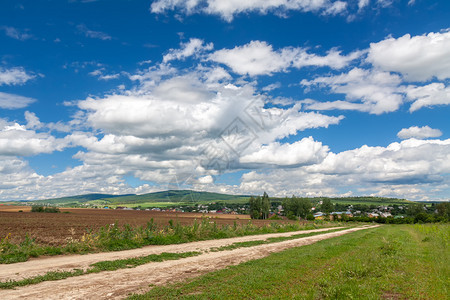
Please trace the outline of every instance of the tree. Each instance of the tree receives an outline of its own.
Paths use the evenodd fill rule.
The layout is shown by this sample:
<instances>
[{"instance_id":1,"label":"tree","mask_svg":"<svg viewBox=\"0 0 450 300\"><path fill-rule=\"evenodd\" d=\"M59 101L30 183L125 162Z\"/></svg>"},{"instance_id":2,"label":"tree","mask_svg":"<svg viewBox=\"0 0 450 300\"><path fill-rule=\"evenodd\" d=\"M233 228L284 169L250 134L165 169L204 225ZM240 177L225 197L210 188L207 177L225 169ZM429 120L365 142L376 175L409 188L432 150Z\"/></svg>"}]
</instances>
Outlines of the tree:
<instances>
[{"instance_id":1,"label":"tree","mask_svg":"<svg viewBox=\"0 0 450 300\"><path fill-rule=\"evenodd\" d=\"M306 219L307 215L311 212L312 204L310 200L305 198L298 198L293 195L291 198L285 198L282 204L286 216L293 216L300 217L304 219Z\"/></svg>"},{"instance_id":2,"label":"tree","mask_svg":"<svg viewBox=\"0 0 450 300\"><path fill-rule=\"evenodd\" d=\"M251 196L249 201L250 211L250 215L252 219L259 219L260 217L260 210L259 199L254 197L252 196Z\"/></svg>"},{"instance_id":3,"label":"tree","mask_svg":"<svg viewBox=\"0 0 450 300\"><path fill-rule=\"evenodd\" d=\"M410 216L416 216L420 214L420 213L424 213L424 208L423 204L419 203L413 203L408 206L407 214Z\"/></svg>"},{"instance_id":4,"label":"tree","mask_svg":"<svg viewBox=\"0 0 450 300\"><path fill-rule=\"evenodd\" d=\"M450 214L450 202L442 202L436 205L437 214L440 216L447 218L449 218Z\"/></svg>"},{"instance_id":5,"label":"tree","mask_svg":"<svg viewBox=\"0 0 450 300\"><path fill-rule=\"evenodd\" d=\"M269 196L264 192L263 196L254 197L250 197L249 203L250 209L250 215L252 219L266 219L269 217L270 209L271 206Z\"/></svg>"},{"instance_id":6,"label":"tree","mask_svg":"<svg viewBox=\"0 0 450 300\"><path fill-rule=\"evenodd\" d=\"M326 198L327 199L324 199L321 206L321 209L324 213L328 214L333 211L333 204L332 204L330 199Z\"/></svg>"},{"instance_id":7,"label":"tree","mask_svg":"<svg viewBox=\"0 0 450 300\"><path fill-rule=\"evenodd\" d=\"M261 211L262 219L268 219L270 211L270 202L268 194L265 192L264 191L263 196L261 202Z\"/></svg>"}]
</instances>

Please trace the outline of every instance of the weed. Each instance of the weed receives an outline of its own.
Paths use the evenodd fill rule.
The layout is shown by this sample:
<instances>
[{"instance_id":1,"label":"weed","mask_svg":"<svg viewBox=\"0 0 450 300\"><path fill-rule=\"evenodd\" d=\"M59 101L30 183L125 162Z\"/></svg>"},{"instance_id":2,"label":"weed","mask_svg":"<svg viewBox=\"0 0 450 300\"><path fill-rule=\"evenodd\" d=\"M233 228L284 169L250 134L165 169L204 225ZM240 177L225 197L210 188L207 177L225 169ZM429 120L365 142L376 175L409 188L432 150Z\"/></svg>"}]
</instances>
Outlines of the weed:
<instances>
[{"instance_id":1,"label":"weed","mask_svg":"<svg viewBox=\"0 0 450 300\"><path fill-rule=\"evenodd\" d=\"M79 239L69 238L64 246L59 247L38 245L33 238L27 235L23 241L17 244L11 242L9 237L5 238L0 241L0 263L14 263L28 260L29 257L35 257L43 255L56 255L68 253L83 253L107 251L116 251L137 248L149 245L158 245L177 244L195 241L226 238L269 233L277 233L310 229L314 229L320 227L329 227L330 223L325 223L320 225L296 223L282 224L274 222L266 226L260 227L256 226L250 221L246 224L237 226L236 222L233 226L226 225L220 226L209 218L202 218L199 222L195 221L192 225L183 225L170 219L168 226L162 227L155 224L153 219L144 226L133 227L129 225L119 226L117 222L103 227L96 231L89 230ZM340 225L336 222L333 226Z\"/></svg>"}]
</instances>

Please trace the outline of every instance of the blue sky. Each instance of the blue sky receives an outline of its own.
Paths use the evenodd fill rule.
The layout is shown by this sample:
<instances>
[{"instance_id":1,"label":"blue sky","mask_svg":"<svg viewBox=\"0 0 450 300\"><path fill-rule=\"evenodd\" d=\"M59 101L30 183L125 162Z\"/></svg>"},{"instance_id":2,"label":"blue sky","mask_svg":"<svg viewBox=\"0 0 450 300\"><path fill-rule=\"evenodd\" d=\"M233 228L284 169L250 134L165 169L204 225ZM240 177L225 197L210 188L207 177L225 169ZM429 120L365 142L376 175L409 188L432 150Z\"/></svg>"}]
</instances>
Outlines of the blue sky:
<instances>
[{"instance_id":1,"label":"blue sky","mask_svg":"<svg viewBox=\"0 0 450 300\"><path fill-rule=\"evenodd\" d=\"M265 191L274 196L310 196L365 195L398 197L414 200L448 200L450 191L450 25L448 19L450 5L449 1L401 0L261 0L247 1L191 0L123 1L89 0L47 1L2 1L0 15L0 200L35 199L96 192L107 193L143 193L174 188L183 188L239 194L260 194Z\"/></svg>"}]
</instances>

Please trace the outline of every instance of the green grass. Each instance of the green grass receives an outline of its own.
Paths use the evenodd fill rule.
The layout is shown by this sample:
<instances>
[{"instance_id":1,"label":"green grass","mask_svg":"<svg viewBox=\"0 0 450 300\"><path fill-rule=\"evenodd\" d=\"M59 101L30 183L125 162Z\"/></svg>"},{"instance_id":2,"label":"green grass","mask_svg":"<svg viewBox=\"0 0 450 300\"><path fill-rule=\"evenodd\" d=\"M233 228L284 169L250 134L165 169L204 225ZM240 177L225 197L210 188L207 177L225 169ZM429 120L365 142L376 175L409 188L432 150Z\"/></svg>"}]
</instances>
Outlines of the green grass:
<instances>
[{"instance_id":1,"label":"green grass","mask_svg":"<svg viewBox=\"0 0 450 300\"><path fill-rule=\"evenodd\" d=\"M125 225L121 227L116 224L112 226L103 227L96 231L87 232L80 240L72 240L62 247L40 245L35 243L33 238L27 236L21 243L11 243L10 236L0 239L0 263L13 263L26 261L31 257L36 257L44 255L52 255L101 252L110 251L117 251L137 248L149 245L160 245L177 244L196 241L226 238L259 234L274 233L339 226L339 223L310 223L306 224L298 223L283 224L274 222L269 225L261 227L255 226L250 222L244 225L238 225L235 221L234 225L218 225L209 218L202 218L200 222L194 221L194 225L181 225L170 220L169 225L162 227L157 225L151 221L145 226L133 227L129 225Z\"/></svg>"},{"instance_id":2,"label":"green grass","mask_svg":"<svg viewBox=\"0 0 450 300\"><path fill-rule=\"evenodd\" d=\"M265 240L258 240L252 241L238 242L225 246L215 248L211 248L210 252L216 252L220 251L231 250L244 247L250 247L264 244L268 244L280 242L290 240L307 237L334 232L349 229L349 227L344 227L346 228L341 228L327 231L306 233L304 234L300 234L284 237L277 237L269 238Z\"/></svg>"},{"instance_id":3,"label":"green grass","mask_svg":"<svg viewBox=\"0 0 450 300\"><path fill-rule=\"evenodd\" d=\"M448 249L450 238L449 224L435 224L433 225L385 225L378 228L363 230L339 237L321 241L311 245L291 249L259 259L208 274L186 282L160 287L155 287L145 295L133 295L129 299L257 299L265 298L286 299L449 299L450 257Z\"/></svg>"},{"instance_id":4,"label":"green grass","mask_svg":"<svg viewBox=\"0 0 450 300\"><path fill-rule=\"evenodd\" d=\"M11 289L17 287L35 284L45 281L53 281L65 279L71 277L81 276L86 274L103 272L104 271L114 271L119 269L132 268L152 262L160 262L168 260L176 260L201 254L201 252L186 252L182 253L166 253L147 255L149 256L109 261L103 261L92 264L87 270L77 269L70 271L55 271L49 272L44 275L37 276L16 281L12 280L5 282L0 282L0 289Z\"/></svg>"}]
</instances>

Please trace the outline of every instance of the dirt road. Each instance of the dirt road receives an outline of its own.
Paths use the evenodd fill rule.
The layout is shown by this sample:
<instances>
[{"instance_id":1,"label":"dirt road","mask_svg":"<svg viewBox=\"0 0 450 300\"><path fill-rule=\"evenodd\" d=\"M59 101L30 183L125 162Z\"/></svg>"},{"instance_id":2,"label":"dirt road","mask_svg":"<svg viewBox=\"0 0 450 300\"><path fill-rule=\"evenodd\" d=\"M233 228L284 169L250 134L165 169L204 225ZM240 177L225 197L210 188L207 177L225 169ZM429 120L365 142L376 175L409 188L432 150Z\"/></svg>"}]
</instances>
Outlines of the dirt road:
<instances>
[{"instance_id":1,"label":"dirt road","mask_svg":"<svg viewBox=\"0 0 450 300\"><path fill-rule=\"evenodd\" d=\"M278 252L290 248L311 244L321 240L339 236L360 230L376 227L377 226L366 226L350 229L276 243L256 246L248 248L239 248L231 251L211 252L196 256L178 260L147 264L134 268L74 277L59 281L51 281L29 286L22 287L15 290L0 290L0 298L7 299L121 299L132 293L143 292L149 289L149 284L160 285L177 281L251 260L264 257L274 252ZM41 274L55 268L56 263L58 270L85 267L92 263L98 261L141 256L154 253L169 252L182 252L200 250L206 250L212 247L218 247L236 242L264 239L277 236L285 236L312 231L303 231L280 234L272 234L192 243L180 245L158 246L119 252L43 259L11 265L1 265L0 270L3 279L8 273L10 277L36 276L31 274ZM3 270L7 266L8 270Z\"/></svg>"},{"instance_id":2,"label":"dirt road","mask_svg":"<svg viewBox=\"0 0 450 300\"><path fill-rule=\"evenodd\" d=\"M242 242L259 240L263 240L274 237L286 237L298 234L304 234L327 231L344 227L334 227L328 228L281 233L248 236L216 240L209 240L175 245L153 246L149 246L141 248L123 251L98 253L94 254L80 255L70 255L35 259L25 262L6 265L0 265L0 282L11 280L18 280L44 274L48 272L57 270L62 271L72 270L76 268L81 269L86 269L92 264L101 261L107 261L145 256L152 254L159 254L165 252L176 253L194 251L206 251L214 247L219 247L229 245L236 242Z\"/></svg>"}]
</instances>

